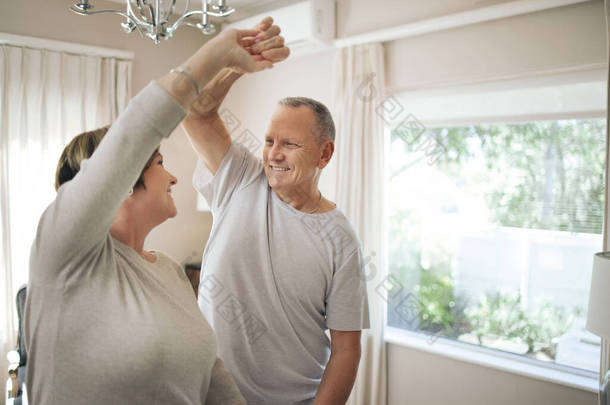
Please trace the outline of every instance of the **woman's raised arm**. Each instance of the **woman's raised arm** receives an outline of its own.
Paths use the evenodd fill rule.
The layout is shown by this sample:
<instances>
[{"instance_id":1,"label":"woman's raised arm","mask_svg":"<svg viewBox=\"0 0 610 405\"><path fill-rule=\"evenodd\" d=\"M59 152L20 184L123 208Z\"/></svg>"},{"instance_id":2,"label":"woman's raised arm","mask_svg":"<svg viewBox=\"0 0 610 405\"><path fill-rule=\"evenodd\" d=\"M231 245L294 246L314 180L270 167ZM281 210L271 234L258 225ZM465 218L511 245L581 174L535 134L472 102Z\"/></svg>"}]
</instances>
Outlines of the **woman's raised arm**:
<instances>
[{"instance_id":1,"label":"woman's raised arm","mask_svg":"<svg viewBox=\"0 0 610 405\"><path fill-rule=\"evenodd\" d=\"M203 87L222 69L228 67L249 72L261 70L272 66L272 62L251 55L242 45L245 37L257 35L255 30L228 30L209 41L176 70L163 76L155 83L151 83L130 101L129 105L112 126L91 158L82 164L76 176L59 188L56 200L47 208L40 221L32 252L32 259L44 260L45 267L59 271L77 256L87 254L105 240L119 207L136 181L147 161L164 137L168 137L185 116L185 111L197 97L199 89Z\"/></svg>"}]
</instances>

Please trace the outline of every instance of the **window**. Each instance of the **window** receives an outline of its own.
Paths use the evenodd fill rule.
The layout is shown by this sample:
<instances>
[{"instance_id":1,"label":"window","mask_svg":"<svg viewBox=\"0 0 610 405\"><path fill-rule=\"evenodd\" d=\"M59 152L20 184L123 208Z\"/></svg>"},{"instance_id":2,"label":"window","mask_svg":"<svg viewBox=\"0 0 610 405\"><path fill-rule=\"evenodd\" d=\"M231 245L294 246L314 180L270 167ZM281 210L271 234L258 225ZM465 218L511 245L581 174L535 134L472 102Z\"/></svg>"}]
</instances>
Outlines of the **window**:
<instances>
[{"instance_id":1,"label":"window","mask_svg":"<svg viewBox=\"0 0 610 405\"><path fill-rule=\"evenodd\" d=\"M605 120L595 113L564 114L556 119L531 119L537 111L530 111L528 120L509 115L492 119L462 117L459 124L431 124L425 130L396 126L391 131L389 172L389 277L394 287L388 297L388 325L512 353L549 363L597 372L600 358L600 339L585 329L593 255L602 249L602 229L604 206Z\"/></svg>"}]
</instances>

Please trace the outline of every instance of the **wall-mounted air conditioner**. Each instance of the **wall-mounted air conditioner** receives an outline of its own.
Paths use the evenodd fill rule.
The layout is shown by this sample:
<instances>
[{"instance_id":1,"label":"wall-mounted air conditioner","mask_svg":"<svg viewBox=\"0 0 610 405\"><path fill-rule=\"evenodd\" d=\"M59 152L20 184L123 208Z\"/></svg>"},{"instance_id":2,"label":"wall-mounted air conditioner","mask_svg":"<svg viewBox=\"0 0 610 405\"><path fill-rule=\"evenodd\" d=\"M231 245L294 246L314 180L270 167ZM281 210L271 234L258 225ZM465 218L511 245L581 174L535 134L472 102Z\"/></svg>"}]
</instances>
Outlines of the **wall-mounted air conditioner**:
<instances>
[{"instance_id":1,"label":"wall-mounted air conditioner","mask_svg":"<svg viewBox=\"0 0 610 405\"><path fill-rule=\"evenodd\" d=\"M297 56L332 48L335 35L335 0L307 0L254 16L225 25L223 28L236 28L240 29L251 28L268 15L274 18L274 23L281 27L281 34L285 39L285 43L291 50L291 56Z\"/></svg>"}]
</instances>

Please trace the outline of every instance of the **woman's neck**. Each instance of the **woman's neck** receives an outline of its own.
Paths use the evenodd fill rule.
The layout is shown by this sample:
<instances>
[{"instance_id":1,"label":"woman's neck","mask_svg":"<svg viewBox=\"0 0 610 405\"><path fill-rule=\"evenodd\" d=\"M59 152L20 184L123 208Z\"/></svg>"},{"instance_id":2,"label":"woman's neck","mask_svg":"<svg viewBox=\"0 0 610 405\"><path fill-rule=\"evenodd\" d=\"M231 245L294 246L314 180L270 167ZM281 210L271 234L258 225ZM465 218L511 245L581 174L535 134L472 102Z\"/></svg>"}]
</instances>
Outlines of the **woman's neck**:
<instances>
[{"instance_id":1,"label":"woman's neck","mask_svg":"<svg viewBox=\"0 0 610 405\"><path fill-rule=\"evenodd\" d=\"M110 233L113 238L135 250L142 258L150 262L154 262L157 257L153 254L144 250L144 242L147 236L153 228L153 227L136 220L137 215L129 215L124 209L120 209L115 218L111 226Z\"/></svg>"}]
</instances>

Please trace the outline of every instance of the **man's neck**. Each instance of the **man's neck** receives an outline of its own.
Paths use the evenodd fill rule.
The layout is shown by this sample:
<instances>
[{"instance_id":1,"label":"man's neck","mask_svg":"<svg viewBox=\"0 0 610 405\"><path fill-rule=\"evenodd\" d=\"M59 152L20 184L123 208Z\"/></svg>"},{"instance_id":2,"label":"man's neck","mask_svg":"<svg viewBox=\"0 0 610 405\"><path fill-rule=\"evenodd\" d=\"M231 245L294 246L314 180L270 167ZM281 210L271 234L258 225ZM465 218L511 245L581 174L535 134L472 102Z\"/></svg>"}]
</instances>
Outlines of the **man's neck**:
<instances>
[{"instance_id":1,"label":"man's neck","mask_svg":"<svg viewBox=\"0 0 610 405\"><path fill-rule=\"evenodd\" d=\"M290 205L297 210L303 212L308 213L317 209L319 209L319 204L321 200L321 193L315 183L307 187L301 187L288 190L273 190L277 197L284 202Z\"/></svg>"}]
</instances>

